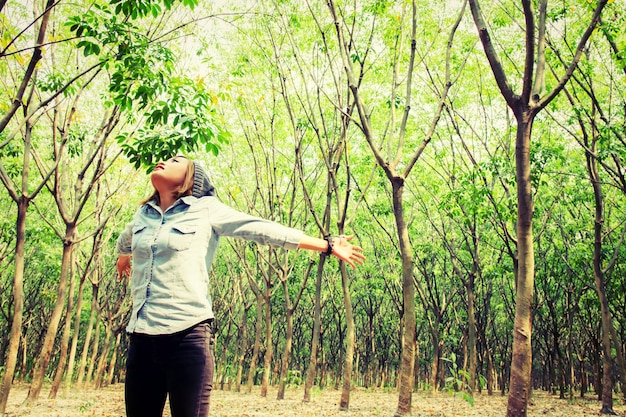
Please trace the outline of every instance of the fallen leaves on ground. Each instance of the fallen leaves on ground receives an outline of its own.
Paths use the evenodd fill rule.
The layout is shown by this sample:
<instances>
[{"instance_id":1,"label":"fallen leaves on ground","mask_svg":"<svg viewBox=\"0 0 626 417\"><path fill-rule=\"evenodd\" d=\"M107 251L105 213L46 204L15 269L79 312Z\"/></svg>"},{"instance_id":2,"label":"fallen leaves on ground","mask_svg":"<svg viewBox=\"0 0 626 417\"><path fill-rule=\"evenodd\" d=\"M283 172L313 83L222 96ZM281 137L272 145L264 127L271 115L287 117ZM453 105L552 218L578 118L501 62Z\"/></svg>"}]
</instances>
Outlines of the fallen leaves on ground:
<instances>
[{"instance_id":1,"label":"fallen leaves on ground","mask_svg":"<svg viewBox=\"0 0 626 417\"><path fill-rule=\"evenodd\" d=\"M349 411L339 411L340 391L332 389L312 389L310 402L302 403L303 387L288 387L283 400L276 400L276 389L270 389L266 397L261 397L259 387L254 387L251 393L216 390L212 392L210 417L259 417L263 416L302 417L359 417L392 416L396 410L398 397L394 390L376 390L354 389L351 393ZM36 416L47 417L125 417L123 384L116 384L99 390L61 389L56 399L44 398L50 387L44 387L41 398L27 408L21 405L27 396L28 386L18 385L13 387L6 412L8 417ZM475 394L473 407L460 397L444 392L435 393L419 391L413 394L411 417L504 417L506 413L507 397L498 395ZM534 391L527 417L585 417L598 416L601 405L595 396L589 394L585 399L577 398L570 402L544 392ZM618 416L626 417L626 406L617 394L614 398L614 410ZM163 417L170 417L167 406Z\"/></svg>"}]
</instances>

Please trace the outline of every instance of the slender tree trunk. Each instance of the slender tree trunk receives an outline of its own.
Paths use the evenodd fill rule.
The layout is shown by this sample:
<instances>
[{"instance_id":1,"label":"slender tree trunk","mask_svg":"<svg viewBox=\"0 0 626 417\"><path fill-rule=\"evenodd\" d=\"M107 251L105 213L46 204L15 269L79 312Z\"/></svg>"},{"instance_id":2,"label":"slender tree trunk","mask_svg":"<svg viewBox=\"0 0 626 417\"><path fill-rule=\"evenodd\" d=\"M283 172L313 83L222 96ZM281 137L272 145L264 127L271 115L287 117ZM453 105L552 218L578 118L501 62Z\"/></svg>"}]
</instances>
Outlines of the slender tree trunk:
<instances>
[{"instance_id":1,"label":"slender tree trunk","mask_svg":"<svg viewBox=\"0 0 626 417\"><path fill-rule=\"evenodd\" d=\"M101 355L99 351L101 324L100 326L100 321L101 315L99 310L96 315L95 326L95 333L93 341L93 346L91 351L91 355L89 359L87 371L85 377L85 384L88 384L92 382L94 378L94 368L96 367L97 359Z\"/></svg>"},{"instance_id":2,"label":"slender tree trunk","mask_svg":"<svg viewBox=\"0 0 626 417\"><path fill-rule=\"evenodd\" d=\"M226 330L221 334L225 334L222 345L222 350L221 354L216 355L215 369L222 369L219 373L219 382L220 390L224 390L224 387L228 378L227 374L229 369L226 365L221 362L221 358L227 358L227 354L229 343L231 336L231 331L233 323L230 319ZM220 361L216 360L220 357Z\"/></svg>"},{"instance_id":3,"label":"slender tree trunk","mask_svg":"<svg viewBox=\"0 0 626 417\"><path fill-rule=\"evenodd\" d=\"M98 308L97 305L99 286L96 282L92 286L92 296L91 311L84 342L81 354L81 359L77 375L77 384L79 388L84 388L85 374L87 367L88 355L91 344L91 340L95 323L96 323L96 316Z\"/></svg>"},{"instance_id":4,"label":"slender tree trunk","mask_svg":"<svg viewBox=\"0 0 626 417\"><path fill-rule=\"evenodd\" d=\"M241 386L243 375L243 366L245 357L245 353L248 345L247 320L247 315L248 311L247 306L243 313L239 329L239 339L237 342L237 367L235 387L235 392L241 392Z\"/></svg>"},{"instance_id":5,"label":"slender tree trunk","mask_svg":"<svg viewBox=\"0 0 626 417\"><path fill-rule=\"evenodd\" d=\"M110 361L106 380L104 385L107 386L111 385L113 381L114 375L117 359L117 355L119 347L121 340L122 332L118 332L116 336L115 345L114 343L113 353Z\"/></svg>"},{"instance_id":6,"label":"slender tree trunk","mask_svg":"<svg viewBox=\"0 0 626 417\"><path fill-rule=\"evenodd\" d=\"M15 374L20 343L24 344L22 359L22 366L23 370L20 374L20 378L24 378L26 357L27 352L25 340L22 333L24 302L25 239L27 211L32 197L27 196L29 185L29 169L31 157L32 140L32 125L27 120L24 131L24 151L21 184L21 192L19 197L14 191L4 172L4 169L0 163L0 178L17 205L16 234L16 240L13 285L12 293L13 297L13 312L8 349L5 360L4 371L0 385L0 416L5 413L9 395ZM50 12L46 12L40 30L38 44L42 43ZM33 56L32 60L36 63L40 59Z\"/></svg>"},{"instance_id":7,"label":"slender tree trunk","mask_svg":"<svg viewBox=\"0 0 626 417\"><path fill-rule=\"evenodd\" d=\"M345 263L342 262L340 267L342 279L342 285L344 301L346 328L345 360L344 362L342 392L340 402L340 410L349 410L349 405L353 368L353 364L355 345L355 330L354 317L348 279Z\"/></svg>"},{"instance_id":8,"label":"slender tree trunk","mask_svg":"<svg viewBox=\"0 0 626 417\"><path fill-rule=\"evenodd\" d=\"M311 351L305 384L303 402L310 402L310 391L313 385L314 379L316 374L318 358L317 356L320 343L321 313L321 286L324 266L326 262L326 256L322 255L319 262L316 277L314 311L314 316L313 331L311 345Z\"/></svg>"},{"instance_id":9,"label":"slender tree trunk","mask_svg":"<svg viewBox=\"0 0 626 417\"><path fill-rule=\"evenodd\" d=\"M0 386L0 416L5 413L9 395L15 372L22 333L21 332L22 328L24 301L24 290L23 285L25 248L24 250L26 214L29 201L27 198L21 197L17 203L18 211L16 225L16 243L14 269L13 289L12 291L14 308L13 313L8 351L4 367L4 372ZM25 356L26 351L22 352Z\"/></svg>"},{"instance_id":10,"label":"slender tree trunk","mask_svg":"<svg viewBox=\"0 0 626 417\"><path fill-rule=\"evenodd\" d=\"M52 352L60 321L66 301L69 281L69 269L72 257L72 252L75 245L73 240L76 230L76 225L68 225L65 236L63 249L61 269L60 277L57 292L57 298L55 304L44 339L41 351L36 363L32 382L26 399L24 404L27 405L38 399L44 380Z\"/></svg>"},{"instance_id":11,"label":"slender tree trunk","mask_svg":"<svg viewBox=\"0 0 626 417\"><path fill-rule=\"evenodd\" d=\"M259 294L256 295L257 303L257 317L255 325L255 338L253 350L253 354L250 362L247 383L247 392L250 393L252 389L253 384L257 366L261 344L262 325L263 309L263 297Z\"/></svg>"},{"instance_id":12,"label":"slender tree trunk","mask_svg":"<svg viewBox=\"0 0 626 417\"><path fill-rule=\"evenodd\" d=\"M86 276L82 276L81 279L77 295L76 309L74 319L74 332L72 338L68 362L65 389L69 390L73 383L73 373L75 360L80 332L80 327L84 286L86 281Z\"/></svg>"},{"instance_id":13,"label":"slender tree trunk","mask_svg":"<svg viewBox=\"0 0 626 417\"><path fill-rule=\"evenodd\" d=\"M477 383L477 354L476 347L477 343L476 330L475 305L475 301L474 274L472 273L468 279L467 295L468 299L468 338L467 343L469 366L469 379L468 384L470 392L476 391Z\"/></svg>"},{"instance_id":14,"label":"slender tree trunk","mask_svg":"<svg viewBox=\"0 0 626 417\"><path fill-rule=\"evenodd\" d=\"M28 342L26 337L27 331L25 329L21 338L22 352L22 359L18 382L23 382L26 376L27 372L28 366L27 362L29 349L28 348Z\"/></svg>"},{"instance_id":15,"label":"slender tree trunk","mask_svg":"<svg viewBox=\"0 0 626 417\"><path fill-rule=\"evenodd\" d=\"M487 391L489 396L493 396L494 382L494 374L495 372L493 364L493 357L492 353L490 349L487 349L486 353L487 357L488 364L487 365Z\"/></svg>"},{"instance_id":16,"label":"slender tree trunk","mask_svg":"<svg viewBox=\"0 0 626 417\"><path fill-rule=\"evenodd\" d=\"M271 289L267 283L264 296L265 310L265 346L266 348L264 356L264 367L261 388L261 396L266 398L268 390L272 371L271 367L273 356L273 343L271 319L271 304L270 306Z\"/></svg>"},{"instance_id":17,"label":"slender tree trunk","mask_svg":"<svg viewBox=\"0 0 626 417\"><path fill-rule=\"evenodd\" d=\"M591 155L587 154L587 167L594 193L595 207L594 236L593 269L597 293L600 301L602 325L602 340L604 352L603 359L602 402L601 414L615 414L613 407L613 368L611 334L612 320L609 303L606 295L604 279L604 275L602 269L603 229L604 219L604 203L603 194L600 182L595 159Z\"/></svg>"},{"instance_id":18,"label":"slender tree trunk","mask_svg":"<svg viewBox=\"0 0 626 417\"><path fill-rule=\"evenodd\" d=\"M112 340L113 335L111 322L109 321L106 325L106 330L104 340L104 345L102 353L98 357L96 371L94 377L94 388L97 389L101 388L104 374L106 367L107 362L111 347L114 343Z\"/></svg>"},{"instance_id":19,"label":"slender tree trunk","mask_svg":"<svg viewBox=\"0 0 626 417\"><path fill-rule=\"evenodd\" d=\"M567 346L567 362L569 374L569 400L572 401L574 396L574 383L575 373L573 355L574 355L573 342L573 317L574 319L572 298L573 288L570 287L567 292L567 300L566 304L567 308L567 318L569 333L568 331ZM582 381L582 374L581 379Z\"/></svg>"},{"instance_id":20,"label":"slender tree trunk","mask_svg":"<svg viewBox=\"0 0 626 417\"><path fill-rule=\"evenodd\" d=\"M516 168L518 212L517 231L518 271L516 286L516 303L513 336L513 352L510 381L510 388L507 409L507 417L526 417L531 390L532 337L532 307L534 292L534 253L532 228L533 208L530 175L530 142L532 126L532 118L525 111L518 118L516 141Z\"/></svg>"},{"instance_id":21,"label":"slender tree trunk","mask_svg":"<svg viewBox=\"0 0 626 417\"><path fill-rule=\"evenodd\" d=\"M432 357L433 357L431 365L431 391L436 392L438 389L439 366L441 361L440 342L438 331L438 326L439 320L436 319L434 328L432 329L431 340L433 350Z\"/></svg>"},{"instance_id":22,"label":"slender tree trunk","mask_svg":"<svg viewBox=\"0 0 626 417\"><path fill-rule=\"evenodd\" d=\"M610 358L610 350L608 353L605 348L602 364L603 368L602 378L601 393L602 408L601 406L600 414L616 415L613 409L613 397L612 393L613 383L613 377L612 362ZM608 338L603 335L603 344L608 343L610 344L610 340L607 341Z\"/></svg>"},{"instance_id":23,"label":"slender tree trunk","mask_svg":"<svg viewBox=\"0 0 626 417\"><path fill-rule=\"evenodd\" d=\"M293 341L293 311L287 308L286 313L286 325L285 346L281 363L279 387L278 386L277 400L281 400L284 399L285 390L287 377L288 377L289 365ZM287 287L285 283L285 291L287 291Z\"/></svg>"},{"instance_id":24,"label":"slender tree trunk","mask_svg":"<svg viewBox=\"0 0 626 417\"><path fill-rule=\"evenodd\" d=\"M319 334L320 340L319 344L320 348L319 351L321 352L320 365L320 371L319 388L324 389L326 385L327 381L327 377L328 363L327 363L325 350L323 348L324 344L324 340L323 335L324 337L323 329L321 329Z\"/></svg>"},{"instance_id":25,"label":"slender tree trunk","mask_svg":"<svg viewBox=\"0 0 626 417\"><path fill-rule=\"evenodd\" d=\"M414 351L416 336L415 293L413 270L413 254L408 234L408 230L404 214L402 199L404 179L397 177L392 180L393 196L393 206L402 260L402 277L403 311L402 347L399 376L399 395L396 416L403 416L409 414L411 410L414 374Z\"/></svg>"},{"instance_id":26,"label":"slender tree trunk","mask_svg":"<svg viewBox=\"0 0 626 417\"><path fill-rule=\"evenodd\" d=\"M48 398L52 399L56 398L57 394L62 382L67 362L68 354L69 341L71 329L73 310L73 300L75 271L74 266L74 258L72 254L70 261L70 267L69 278L70 282L68 300L66 310L65 323L63 331L60 349L59 358L55 375Z\"/></svg>"}]
</instances>

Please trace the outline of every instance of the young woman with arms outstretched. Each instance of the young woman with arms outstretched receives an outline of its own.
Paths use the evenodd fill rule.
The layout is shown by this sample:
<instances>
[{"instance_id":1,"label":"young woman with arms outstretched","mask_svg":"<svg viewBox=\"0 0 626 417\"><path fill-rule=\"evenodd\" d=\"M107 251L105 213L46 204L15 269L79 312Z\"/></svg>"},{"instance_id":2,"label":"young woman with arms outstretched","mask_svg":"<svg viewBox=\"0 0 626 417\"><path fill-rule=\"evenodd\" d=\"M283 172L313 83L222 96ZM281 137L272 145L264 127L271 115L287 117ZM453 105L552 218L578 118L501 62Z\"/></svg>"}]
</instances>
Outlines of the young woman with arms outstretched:
<instances>
[{"instance_id":1,"label":"young woman with arms outstretched","mask_svg":"<svg viewBox=\"0 0 626 417\"><path fill-rule=\"evenodd\" d=\"M208 273L217 250L220 237L227 236L245 239L290 250L305 249L331 254L353 267L364 262L363 249L349 242L351 236L321 239L305 235L302 231L237 211L222 203L214 195L214 188L200 164L183 156L177 156L157 164L150 176L154 192L140 207L117 241L118 260L117 267L119 278L129 276L133 304L131 317L126 330L130 339L126 367L125 396L127 417L161 417L168 395L172 417L208 417L214 369L214 358L211 344L214 315L210 296Z\"/></svg>"}]
</instances>

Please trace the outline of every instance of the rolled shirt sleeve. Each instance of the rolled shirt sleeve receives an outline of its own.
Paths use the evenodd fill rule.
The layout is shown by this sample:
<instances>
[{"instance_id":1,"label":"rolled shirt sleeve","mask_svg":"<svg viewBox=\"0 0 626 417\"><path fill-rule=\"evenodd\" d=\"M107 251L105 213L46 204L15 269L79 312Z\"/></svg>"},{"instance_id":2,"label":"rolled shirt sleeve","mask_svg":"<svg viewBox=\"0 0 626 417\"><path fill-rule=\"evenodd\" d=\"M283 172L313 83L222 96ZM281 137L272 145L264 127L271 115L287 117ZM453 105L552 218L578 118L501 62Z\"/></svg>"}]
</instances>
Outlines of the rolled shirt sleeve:
<instances>
[{"instance_id":1,"label":"rolled shirt sleeve","mask_svg":"<svg viewBox=\"0 0 626 417\"><path fill-rule=\"evenodd\" d=\"M300 230L287 227L273 221L249 215L235 210L213 198L210 202L209 208L210 222L213 229L217 235L234 237L254 241L260 244L283 248L289 250L296 250L304 233Z\"/></svg>"}]
</instances>

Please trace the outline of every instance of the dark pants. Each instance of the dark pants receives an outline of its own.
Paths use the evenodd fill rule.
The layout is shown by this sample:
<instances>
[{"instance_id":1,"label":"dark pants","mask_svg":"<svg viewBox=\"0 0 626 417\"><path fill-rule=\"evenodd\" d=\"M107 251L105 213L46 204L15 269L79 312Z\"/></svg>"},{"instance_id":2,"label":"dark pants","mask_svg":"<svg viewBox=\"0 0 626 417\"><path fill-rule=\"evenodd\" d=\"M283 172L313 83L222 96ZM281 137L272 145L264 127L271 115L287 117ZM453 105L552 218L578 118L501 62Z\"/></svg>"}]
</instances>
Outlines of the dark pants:
<instances>
[{"instance_id":1,"label":"dark pants","mask_svg":"<svg viewBox=\"0 0 626 417\"><path fill-rule=\"evenodd\" d=\"M131 334L126 367L125 396L127 417L161 417L168 394L172 417L208 417L214 369L214 359L211 341L211 327L209 323L201 323L185 331L172 335L154 336Z\"/></svg>"}]
</instances>

